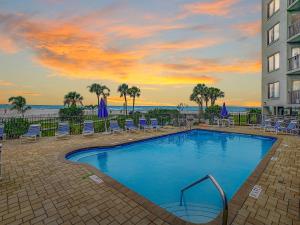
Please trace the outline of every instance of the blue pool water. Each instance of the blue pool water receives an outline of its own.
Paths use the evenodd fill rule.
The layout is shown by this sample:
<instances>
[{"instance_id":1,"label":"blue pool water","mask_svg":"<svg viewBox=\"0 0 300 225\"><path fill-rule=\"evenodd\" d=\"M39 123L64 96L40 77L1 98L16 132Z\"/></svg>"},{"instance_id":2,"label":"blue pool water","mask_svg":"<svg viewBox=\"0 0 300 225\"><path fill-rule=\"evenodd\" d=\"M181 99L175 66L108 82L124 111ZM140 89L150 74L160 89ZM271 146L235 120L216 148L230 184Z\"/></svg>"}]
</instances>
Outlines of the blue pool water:
<instances>
[{"instance_id":1,"label":"blue pool water","mask_svg":"<svg viewBox=\"0 0 300 225\"><path fill-rule=\"evenodd\" d=\"M201 130L193 130L184 132L119 146L106 148L96 148L75 152L66 156L71 161L86 163L95 167L124 185L177 216L187 221L198 223L202 223L207 222L215 218L220 212L222 208L222 204L218 192L210 182L206 181L188 190L184 195L184 202L183 206L179 206L180 190L187 185L208 174L213 175L222 187L227 195L229 201L242 185L277 139L258 136L229 133L225 133Z\"/></svg>"}]
</instances>

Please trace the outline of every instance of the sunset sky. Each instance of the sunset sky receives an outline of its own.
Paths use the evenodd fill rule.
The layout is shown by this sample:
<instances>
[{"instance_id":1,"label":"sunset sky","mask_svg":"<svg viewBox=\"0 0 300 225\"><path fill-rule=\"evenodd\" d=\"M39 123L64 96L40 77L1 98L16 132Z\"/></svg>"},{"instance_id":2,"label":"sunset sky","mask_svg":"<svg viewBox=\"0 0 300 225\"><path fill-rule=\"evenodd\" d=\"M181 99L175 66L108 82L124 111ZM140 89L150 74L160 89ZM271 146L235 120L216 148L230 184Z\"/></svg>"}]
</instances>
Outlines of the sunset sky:
<instances>
[{"instance_id":1,"label":"sunset sky","mask_svg":"<svg viewBox=\"0 0 300 225\"><path fill-rule=\"evenodd\" d=\"M95 82L107 85L111 90L110 105L122 105L122 100L116 90L118 85L123 82L140 87L143 93L137 101L137 105L177 105L181 102L194 106L189 100L189 96L196 83L202 83L219 88L225 92L226 98L222 100L229 105L252 106L260 106L260 78L261 74L260 57L260 18L261 12L259 0L152 0L145 1L135 0L111 1L107 0L0 0L0 102L5 104L10 96L20 95L25 96L29 104L62 104L64 94L70 91L76 91L84 95L84 104L96 104L96 97L88 92L86 86Z\"/></svg>"}]
</instances>

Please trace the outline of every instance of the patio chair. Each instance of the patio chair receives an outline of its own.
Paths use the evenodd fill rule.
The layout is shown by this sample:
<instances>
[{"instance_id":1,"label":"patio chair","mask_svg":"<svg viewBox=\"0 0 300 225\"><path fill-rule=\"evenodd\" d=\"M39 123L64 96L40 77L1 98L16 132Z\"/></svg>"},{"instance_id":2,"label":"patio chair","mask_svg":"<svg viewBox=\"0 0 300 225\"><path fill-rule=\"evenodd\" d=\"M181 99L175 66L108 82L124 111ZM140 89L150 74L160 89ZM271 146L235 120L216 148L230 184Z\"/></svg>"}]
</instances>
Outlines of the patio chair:
<instances>
[{"instance_id":1,"label":"patio chair","mask_svg":"<svg viewBox=\"0 0 300 225\"><path fill-rule=\"evenodd\" d=\"M147 122L145 118L140 118L139 121L139 128L145 130L143 131L151 129L152 127L151 126L147 124Z\"/></svg>"},{"instance_id":2,"label":"patio chair","mask_svg":"<svg viewBox=\"0 0 300 225\"><path fill-rule=\"evenodd\" d=\"M228 126L230 127L234 127L235 125L234 118L233 117L229 117L228 120Z\"/></svg>"},{"instance_id":3,"label":"patio chair","mask_svg":"<svg viewBox=\"0 0 300 225\"><path fill-rule=\"evenodd\" d=\"M298 124L297 120L292 120L286 125L288 126L284 126L281 124L278 128L277 126L276 133L283 132L289 134L287 133L292 134L298 134L299 132Z\"/></svg>"},{"instance_id":4,"label":"patio chair","mask_svg":"<svg viewBox=\"0 0 300 225\"><path fill-rule=\"evenodd\" d=\"M278 128L284 125L284 120L277 120L273 126L271 122L266 124L264 130L267 131L275 132L277 133Z\"/></svg>"},{"instance_id":5,"label":"patio chair","mask_svg":"<svg viewBox=\"0 0 300 225\"><path fill-rule=\"evenodd\" d=\"M94 128L93 121L87 120L89 121L84 121L83 132L82 131L83 136L90 136L94 134Z\"/></svg>"},{"instance_id":6,"label":"patio chair","mask_svg":"<svg viewBox=\"0 0 300 225\"><path fill-rule=\"evenodd\" d=\"M60 138L66 138L70 136L70 127L68 123L59 123L57 131L55 134L55 135L57 139Z\"/></svg>"},{"instance_id":7,"label":"patio chair","mask_svg":"<svg viewBox=\"0 0 300 225\"><path fill-rule=\"evenodd\" d=\"M125 121L125 130L130 131L137 131L138 129L139 128L135 126L132 119L128 119L126 120Z\"/></svg>"},{"instance_id":8,"label":"patio chair","mask_svg":"<svg viewBox=\"0 0 300 225\"><path fill-rule=\"evenodd\" d=\"M4 125L2 124L0 124L0 141L1 141L5 140L6 136L4 132Z\"/></svg>"},{"instance_id":9,"label":"patio chair","mask_svg":"<svg viewBox=\"0 0 300 225\"><path fill-rule=\"evenodd\" d=\"M122 129L119 127L118 122L117 120L111 120L110 123L110 131L111 133L118 132L122 132Z\"/></svg>"},{"instance_id":10,"label":"patio chair","mask_svg":"<svg viewBox=\"0 0 300 225\"><path fill-rule=\"evenodd\" d=\"M34 124L30 125L27 132L21 136L20 135L21 144L23 140L32 140L36 141L37 139L37 137L41 137L41 125L39 124Z\"/></svg>"},{"instance_id":11,"label":"patio chair","mask_svg":"<svg viewBox=\"0 0 300 225\"><path fill-rule=\"evenodd\" d=\"M151 120L150 118L151 125L150 125L152 129L153 129L157 130L161 128L160 124L159 126L158 123L158 122L156 118L152 118Z\"/></svg>"}]
</instances>

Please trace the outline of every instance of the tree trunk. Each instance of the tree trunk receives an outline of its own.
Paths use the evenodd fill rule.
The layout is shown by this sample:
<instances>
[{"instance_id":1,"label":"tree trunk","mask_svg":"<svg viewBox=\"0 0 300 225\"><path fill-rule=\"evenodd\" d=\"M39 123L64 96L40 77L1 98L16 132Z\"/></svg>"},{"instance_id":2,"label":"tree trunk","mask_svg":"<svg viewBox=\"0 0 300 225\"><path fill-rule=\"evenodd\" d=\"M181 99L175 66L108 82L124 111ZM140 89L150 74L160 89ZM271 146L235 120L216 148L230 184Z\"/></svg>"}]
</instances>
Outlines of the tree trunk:
<instances>
[{"instance_id":1,"label":"tree trunk","mask_svg":"<svg viewBox=\"0 0 300 225\"><path fill-rule=\"evenodd\" d=\"M126 95L124 96L125 100L125 114L127 117L127 99Z\"/></svg>"},{"instance_id":2,"label":"tree trunk","mask_svg":"<svg viewBox=\"0 0 300 225\"><path fill-rule=\"evenodd\" d=\"M135 97L133 97L133 112L134 114L135 102Z\"/></svg>"},{"instance_id":3,"label":"tree trunk","mask_svg":"<svg viewBox=\"0 0 300 225\"><path fill-rule=\"evenodd\" d=\"M201 106L199 103L198 108L198 112L199 110L198 115L198 120L200 124L201 120Z\"/></svg>"}]
</instances>

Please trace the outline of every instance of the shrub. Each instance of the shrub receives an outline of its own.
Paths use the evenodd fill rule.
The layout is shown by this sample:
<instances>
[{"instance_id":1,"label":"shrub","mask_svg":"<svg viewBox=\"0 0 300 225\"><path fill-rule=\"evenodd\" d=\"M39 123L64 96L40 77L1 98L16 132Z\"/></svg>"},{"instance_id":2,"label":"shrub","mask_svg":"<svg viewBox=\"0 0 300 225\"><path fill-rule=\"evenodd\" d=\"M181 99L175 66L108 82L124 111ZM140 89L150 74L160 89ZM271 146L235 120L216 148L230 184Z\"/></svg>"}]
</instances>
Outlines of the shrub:
<instances>
[{"instance_id":1,"label":"shrub","mask_svg":"<svg viewBox=\"0 0 300 225\"><path fill-rule=\"evenodd\" d=\"M210 120L210 122L212 122L214 118L214 117L218 117L220 115L221 111L221 107L217 105L212 105L214 106L210 106L205 109L205 118Z\"/></svg>"},{"instance_id":2,"label":"shrub","mask_svg":"<svg viewBox=\"0 0 300 225\"><path fill-rule=\"evenodd\" d=\"M83 108L75 106L71 106L69 107L60 109L59 112L59 116L61 121L69 121L70 123L74 122L79 123L83 121L84 113Z\"/></svg>"},{"instance_id":3,"label":"shrub","mask_svg":"<svg viewBox=\"0 0 300 225\"><path fill-rule=\"evenodd\" d=\"M172 120L177 120L180 114L181 113L177 110L165 109L156 109L148 111L148 112L145 116L147 120L150 120L152 118L156 118L160 124L165 125L169 124L174 121Z\"/></svg>"},{"instance_id":4,"label":"shrub","mask_svg":"<svg viewBox=\"0 0 300 225\"><path fill-rule=\"evenodd\" d=\"M7 138L15 138L20 136L27 132L29 125L30 124L26 118L10 118L10 120L5 122L4 121L5 132L7 136Z\"/></svg>"}]
</instances>

